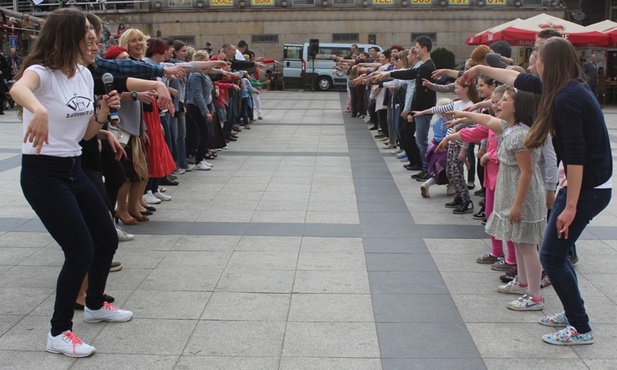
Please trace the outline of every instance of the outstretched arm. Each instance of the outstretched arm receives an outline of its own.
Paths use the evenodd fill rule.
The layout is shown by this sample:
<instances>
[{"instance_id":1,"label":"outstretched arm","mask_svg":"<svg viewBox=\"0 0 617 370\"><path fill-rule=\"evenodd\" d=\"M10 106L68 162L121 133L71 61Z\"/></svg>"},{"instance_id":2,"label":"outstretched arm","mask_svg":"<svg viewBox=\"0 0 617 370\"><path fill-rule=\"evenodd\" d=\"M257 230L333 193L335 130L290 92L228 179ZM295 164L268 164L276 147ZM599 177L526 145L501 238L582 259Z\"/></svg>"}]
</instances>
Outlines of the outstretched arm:
<instances>
[{"instance_id":1,"label":"outstretched arm","mask_svg":"<svg viewBox=\"0 0 617 370\"><path fill-rule=\"evenodd\" d=\"M472 83L477 77L480 74L487 76L507 85L514 86L515 78L521 73L514 70L498 68L491 67L483 65L477 65L464 72L462 78L464 82L468 83Z\"/></svg>"},{"instance_id":2,"label":"outstretched arm","mask_svg":"<svg viewBox=\"0 0 617 370\"><path fill-rule=\"evenodd\" d=\"M498 135L502 133L501 120L490 115L471 112L459 111L453 111L449 113L454 119L463 118L471 121L486 127L494 131Z\"/></svg>"}]
</instances>

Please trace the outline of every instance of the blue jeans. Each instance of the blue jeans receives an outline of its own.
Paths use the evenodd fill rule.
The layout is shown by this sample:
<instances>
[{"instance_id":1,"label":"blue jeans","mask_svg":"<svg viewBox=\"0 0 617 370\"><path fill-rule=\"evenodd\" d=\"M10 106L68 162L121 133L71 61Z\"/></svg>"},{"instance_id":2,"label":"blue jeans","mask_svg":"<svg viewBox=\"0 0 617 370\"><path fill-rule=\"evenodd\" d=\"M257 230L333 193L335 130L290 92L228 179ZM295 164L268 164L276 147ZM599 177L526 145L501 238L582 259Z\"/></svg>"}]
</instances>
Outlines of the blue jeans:
<instances>
[{"instance_id":1,"label":"blue jeans","mask_svg":"<svg viewBox=\"0 0 617 370\"><path fill-rule=\"evenodd\" d=\"M416 126L415 137L416 135L416 143L418 147L420 153L420 157L422 161L422 167L425 172L427 169L427 164L425 161L425 154L428 147L428 135L430 127L431 115L422 115L420 116L416 116L414 119Z\"/></svg>"},{"instance_id":2,"label":"blue jeans","mask_svg":"<svg viewBox=\"0 0 617 370\"><path fill-rule=\"evenodd\" d=\"M585 309L583 300L581 296L575 271L568 258L568 252L579 237L589 222L607 206L611 198L612 189L594 189L581 191L577 206L576 215L572 223L569 227L569 236L567 240L563 237L559 238L556 223L558 217L565 208L567 197L567 187L560 190L556 198L548 223L544 239L540 251L540 257L542 265L562 303L570 325L574 326L579 333L586 333L590 331L589 319Z\"/></svg>"},{"instance_id":3,"label":"blue jeans","mask_svg":"<svg viewBox=\"0 0 617 370\"><path fill-rule=\"evenodd\" d=\"M82 170L80 157L65 158L41 155L22 155L21 187L25 197L49 233L62 248L65 259L59 274L57 281L54 311L51 321L51 333L55 336L67 330L71 330L76 300L84 277L88 273L88 286L86 305L92 309L100 309L103 304L103 295L113 256L118 246L118 237L109 211L101 195Z\"/></svg>"}]
</instances>

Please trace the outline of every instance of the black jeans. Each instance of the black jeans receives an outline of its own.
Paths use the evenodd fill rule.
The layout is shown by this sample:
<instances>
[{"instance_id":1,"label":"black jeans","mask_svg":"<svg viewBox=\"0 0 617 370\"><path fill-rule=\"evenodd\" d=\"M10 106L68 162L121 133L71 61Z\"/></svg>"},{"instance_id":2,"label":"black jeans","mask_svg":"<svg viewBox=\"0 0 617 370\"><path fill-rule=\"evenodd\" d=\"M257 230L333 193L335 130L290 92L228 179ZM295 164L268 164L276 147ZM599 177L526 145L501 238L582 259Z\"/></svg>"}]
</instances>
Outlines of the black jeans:
<instances>
[{"instance_id":1,"label":"black jeans","mask_svg":"<svg viewBox=\"0 0 617 370\"><path fill-rule=\"evenodd\" d=\"M105 202L95 187L82 170L80 157L65 158L40 155L22 155L21 185L24 195L50 234L63 249L65 260L57 280L56 297L51 324L51 333L55 336L72 329L72 321L76 299L86 272L89 277L86 305L92 309L100 309L103 304L103 295L113 256L118 246L118 237Z\"/></svg>"},{"instance_id":2,"label":"black jeans","mask_svg":"<svg viewBox=\"0 0 617 370\"><path fill-rule=\"evenodd\" d=\"M209 142L211 142L209 135L208 123L198 107L192 104L187 104L187 113L193 123L197 133L196 137L196 141L195 162L196 165L203 160L207 150Z\"/></svg>"}]
</instances>

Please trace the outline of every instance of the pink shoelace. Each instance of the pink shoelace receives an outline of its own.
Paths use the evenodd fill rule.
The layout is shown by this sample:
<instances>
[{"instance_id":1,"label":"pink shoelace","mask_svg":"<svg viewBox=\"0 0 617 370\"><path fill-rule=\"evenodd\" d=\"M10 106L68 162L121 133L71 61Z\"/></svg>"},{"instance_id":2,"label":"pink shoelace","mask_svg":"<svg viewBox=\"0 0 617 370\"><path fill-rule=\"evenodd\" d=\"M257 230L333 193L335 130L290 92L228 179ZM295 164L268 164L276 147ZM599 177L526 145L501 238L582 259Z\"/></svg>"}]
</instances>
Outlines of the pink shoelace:
<instances>
[{"instance_id":1,"label":"pink shoelace","mask_svg":"<svg viewBox=\"0 0 617 370\"><path fill-rule=\"evenodd\" d=\"M116 307L111 305L107 302L105 301L102 308L103 308L107 310L113 311L117 311L119 309Z\"/></svg>"},{"instance_id":2,"label":"pink shoelace","mask_svg":"<svg viewBox=\"0 0 617 370\"><path fill-rule=\"evenodd\" d=\"M65 338L72 343L73 351L73 357L75 357L75 349L77 345L83 344L83 341L75 335L72 331L69 331L64 334L64 336Z\"/></svg>"}]
</instances>

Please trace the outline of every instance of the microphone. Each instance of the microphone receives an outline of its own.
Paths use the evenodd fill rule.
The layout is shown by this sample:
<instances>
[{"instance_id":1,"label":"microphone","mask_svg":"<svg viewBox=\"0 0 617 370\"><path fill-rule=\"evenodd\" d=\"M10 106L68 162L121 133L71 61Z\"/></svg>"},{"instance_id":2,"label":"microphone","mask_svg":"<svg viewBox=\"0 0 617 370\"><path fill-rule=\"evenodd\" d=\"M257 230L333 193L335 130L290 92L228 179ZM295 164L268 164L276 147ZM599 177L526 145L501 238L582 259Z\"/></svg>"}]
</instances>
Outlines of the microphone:
<instances>
[{"instance_id":1,"label":"microphone","mask_svg":"<svg viewBox=\"0 0 617 370\"><path fill-rule=\"evenodd\" d=\"M102 83L103 81L105 87L106 93L108 93L114 90L114 88L113 84L114 78L112 74L110 73L104 73L102 77ZM112 122L112 124L117 124L119 121L119 117L118 113L116 109L110 107L109 109L109 113L110 119Z\"/></svg>"}]
</instances>

